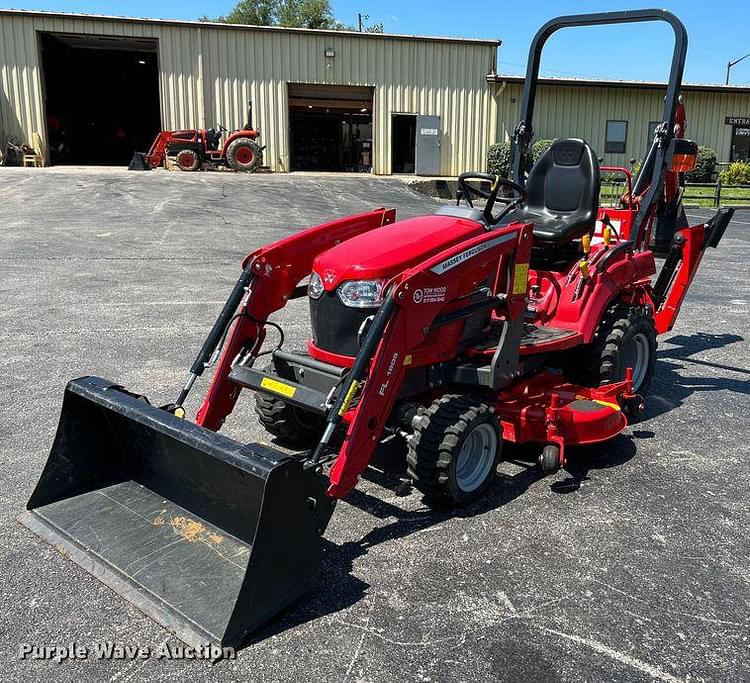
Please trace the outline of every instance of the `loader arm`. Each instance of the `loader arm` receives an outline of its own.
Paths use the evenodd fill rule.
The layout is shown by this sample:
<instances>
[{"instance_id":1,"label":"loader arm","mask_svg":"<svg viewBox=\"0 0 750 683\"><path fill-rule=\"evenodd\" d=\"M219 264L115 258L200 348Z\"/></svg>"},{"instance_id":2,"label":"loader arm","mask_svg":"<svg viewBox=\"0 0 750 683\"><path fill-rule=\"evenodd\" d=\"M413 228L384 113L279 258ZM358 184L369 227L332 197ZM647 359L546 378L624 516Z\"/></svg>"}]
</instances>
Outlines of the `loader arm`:
<instances>
[{"instance_id":1,"label":"loader arm","mask_svg":"<svg viewBox=\"0 0 750 683\"><path fill-rule=\"evenodd\" d=\"M153 169L161 165L165 157L167 146L171 140L171 131L161 131L154 140L148 152L145 156L146 161L149 167Z\"/></svg>"},{"instance_id":2,"label":"loader arm","mask_svg":"<svg viewBox=\"0 0 750 683\"><path fill-rule=\"evenodd\" d=\"M392 223L395 219L395 210L382 208L370 212L340 219L310 228L252 252L243 261L244 274L249 274L247 287L239 287L240 292L246 290L238 307L228 305L217 320L191 371L191 377L197 376L210 362L210 358L221 346L221 337L227 337L213 378L196 417L196 423L214 431L218 430L233 409L242 387L228 379L234 360L241 351L245 350L256 357L265 338L265 323L272 313L284 307L290 299L295 297L297 285L311 272L313 262L319 253L359 234Z\"/></svg>"},{"instance_id":3,"label":"loader arm","mask_svg":"<svg viewBox=\"0 0 750 683\"><path fill-rule=\"evenodd\" d=\"M344 497L355 487L359 476L368 465L394 404L403 380L405 370L412 362L411 353L439 323L439 316L452 304L496 272L502 256L511 256L514 268L513 276L508 278L506 291L493 293L498 299L497 311L510 322L522 320L527 290L527 278L532 238L532 225L514 224L505 229L488 232L450 248L406 271L396 280L383 307L388 307L388 319L373 355L358 404L347 417L350 422L343 445L336 458L330 473L329 495L336 498ZM358 377L356 362L341 392L342 398L329 415L329 426L346 413L349 402L364 378ZM515 348L507 350L517 358L519 349L515 338ZM368 336L380 333L374 322ZM367 338L360 353L367 354Z\"/></svg>"}]
</instances>

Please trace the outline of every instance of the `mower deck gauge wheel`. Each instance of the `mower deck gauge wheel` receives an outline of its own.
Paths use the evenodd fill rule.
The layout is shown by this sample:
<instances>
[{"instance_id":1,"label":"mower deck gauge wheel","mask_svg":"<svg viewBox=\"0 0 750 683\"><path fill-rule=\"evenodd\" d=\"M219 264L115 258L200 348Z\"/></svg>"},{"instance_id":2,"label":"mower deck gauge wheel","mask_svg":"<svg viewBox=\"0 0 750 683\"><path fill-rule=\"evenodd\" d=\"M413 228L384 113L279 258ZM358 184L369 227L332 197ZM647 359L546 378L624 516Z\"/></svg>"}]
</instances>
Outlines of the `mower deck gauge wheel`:
<instances>
[{"instance_id":1,"label":"mower deck gauge wheel","mask_svg":"<svg viewBox=\"0 0 750 683\"><path fill-rule=\"evenodd\" d=\"M543 449L538 459L538 463L540 468L545 475L552 474L558 471L561 465L560 450L559 446L555 444L548 444Z\"/></svg>"}]
</instances>

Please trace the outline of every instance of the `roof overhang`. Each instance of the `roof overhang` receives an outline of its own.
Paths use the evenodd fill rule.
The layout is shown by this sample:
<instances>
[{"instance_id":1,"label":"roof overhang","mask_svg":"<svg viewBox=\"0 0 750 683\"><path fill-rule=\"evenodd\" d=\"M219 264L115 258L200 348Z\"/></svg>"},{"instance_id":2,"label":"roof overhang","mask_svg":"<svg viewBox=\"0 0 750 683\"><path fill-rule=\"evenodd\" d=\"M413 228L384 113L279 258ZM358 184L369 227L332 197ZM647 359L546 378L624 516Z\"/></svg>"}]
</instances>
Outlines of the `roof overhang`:
<instances>
[{"instance_id":1,"label":"roof overhang","mask_svg":"<svg viewBox=\"0 0 750 683\"><path fill-rule=\"evenodd\" d=\"M383 33L373 33L324 29L293 28L274 26L259 26L239 24L230 24L218 22L144 18L77 13L66 13L31 10L0 9L0 17L9 16L41 17L58 19L103 21L136 24L202 28L245 31L271 32L304 35L328 35L332 37L344 37L374 40L395 40L476 45L496 48L501 45L501 41L488 39L430 36Z\"/></svg>"},{"instance_id":2,"label":"roof overhang","mask_svg":"<svg viewBox=\"0 0 750 683\"><path fill-rule=\"evenodd\" d=\"M623 88L647 90L663 90L667 87L666 83L643 81L609 80L597 79L556 78L545 77L547 78L539 78L538 83L542 85L569 87ZM709 84L682 84L680 92L693 91L720 92L727 94L741 94L750 93L750 86L744 86ZM525 80L524 76L506 75L490 73L486 77L488 82L501 84L516 83L522 84Z\"/></svg>"}]
</instances>

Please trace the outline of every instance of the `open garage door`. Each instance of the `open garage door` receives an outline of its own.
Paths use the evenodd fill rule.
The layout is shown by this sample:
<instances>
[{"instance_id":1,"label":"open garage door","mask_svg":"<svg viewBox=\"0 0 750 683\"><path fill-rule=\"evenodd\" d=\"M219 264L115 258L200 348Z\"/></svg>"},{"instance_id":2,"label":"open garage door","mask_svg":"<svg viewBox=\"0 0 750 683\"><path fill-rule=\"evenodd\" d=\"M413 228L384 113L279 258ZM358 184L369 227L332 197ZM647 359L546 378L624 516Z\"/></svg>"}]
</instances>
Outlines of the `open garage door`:
<instances>
[{"instance_id":1,"label":"open garage door","mask_svg":"<svg viewBox=\"0 0 750 683\"><path fill-rule=\"evenodd\" d=\"M128 165L134 150L148 149L161 127L158 72L157 41L152 39L55 33L42 33L41 44L50 161L54 164Z\"/></svg>"},{"instance_id":2,"label":"open garage door","mask_svg":"<svg viewBox=\"0 0 750 683\"><path fill-rule=\"evenodd\" d=\"M291 170L370 172L372 168L373 102L373 87L318 85L289 83Z\"/></svg>"}]
</instances>

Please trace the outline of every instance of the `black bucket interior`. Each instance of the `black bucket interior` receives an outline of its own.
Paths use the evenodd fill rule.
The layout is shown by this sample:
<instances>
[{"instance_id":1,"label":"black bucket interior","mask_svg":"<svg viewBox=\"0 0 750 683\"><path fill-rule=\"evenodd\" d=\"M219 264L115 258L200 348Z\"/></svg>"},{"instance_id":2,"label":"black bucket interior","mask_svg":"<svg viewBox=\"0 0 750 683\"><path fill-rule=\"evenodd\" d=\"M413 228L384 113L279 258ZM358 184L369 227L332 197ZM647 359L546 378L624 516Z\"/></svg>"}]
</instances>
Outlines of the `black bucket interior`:
<instances>
[{"instance_id":1,"label":"black bucket interior","mask_svg":"<svg viewBox=\"0 0 750 683\"><path fill-rule=\"evenodd\" d=\"M169 414L101 379L85 378L68 384L58 431L47 465L29 503L23 523L53 544L64 549L71 558L191 645L238 645L246 635L314 585L321 567L321 534L328 519L322 477L305 472L300 461L260 444L244 445Z\"/></svg>"}]
</instances>

